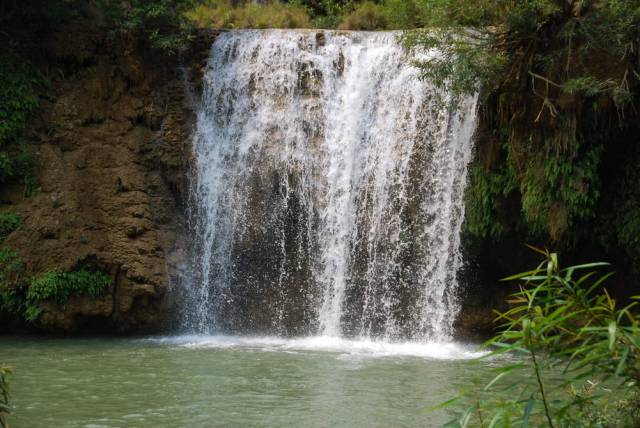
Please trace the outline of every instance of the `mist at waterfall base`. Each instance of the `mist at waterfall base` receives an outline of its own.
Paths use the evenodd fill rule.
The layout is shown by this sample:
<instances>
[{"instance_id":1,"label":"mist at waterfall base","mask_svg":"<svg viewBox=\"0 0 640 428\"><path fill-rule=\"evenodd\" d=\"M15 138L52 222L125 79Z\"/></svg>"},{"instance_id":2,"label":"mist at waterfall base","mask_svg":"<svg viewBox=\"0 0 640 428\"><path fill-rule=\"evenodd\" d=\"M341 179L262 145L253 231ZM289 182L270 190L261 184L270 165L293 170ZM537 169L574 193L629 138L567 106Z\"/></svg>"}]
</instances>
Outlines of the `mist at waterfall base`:
<instances>
[{"instance_id":1,"label":"mist at waterfall base","mask_svg":"<svg viewBox=\"0 0 640 428\"><path fill-rule=\"evenodd\" d=\"M458 312L456 275L461 265L460 230L464 215L463 196L475 122L475 97L455 98L421 79L393 33L289 31L271 30L223 32L214 42L207 67L194 140L194 183L190 206L193 255L189 280L183 290L182 329L203 346L216 346L226 334L277 341L289 336L292 346L342 347L378 350L381 345L402 354L438 356L436 343L452 345L453 323Z\"/></svg>"}]
</instances>

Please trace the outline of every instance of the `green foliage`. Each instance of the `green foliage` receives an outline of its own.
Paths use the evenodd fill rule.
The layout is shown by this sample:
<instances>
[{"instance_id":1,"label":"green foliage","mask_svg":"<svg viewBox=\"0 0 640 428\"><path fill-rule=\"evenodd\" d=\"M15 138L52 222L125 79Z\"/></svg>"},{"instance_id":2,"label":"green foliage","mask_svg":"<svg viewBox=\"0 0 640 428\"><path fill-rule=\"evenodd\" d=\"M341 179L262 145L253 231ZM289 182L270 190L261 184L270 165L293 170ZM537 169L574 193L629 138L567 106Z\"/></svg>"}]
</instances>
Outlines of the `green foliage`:
<instances>
[{"instance_id":1,"label":"green foliage","mask_svg":"<svg viewBox=\"0 0 640 428\"><path fill-rule=\"evenodd\" d=\"M488 20L486 11L493 2L488 0L473 1L423 0L275 0L259 3L248 1L231 2L230 0L204 0L196 5L186 14L196 26L208 28L317 28L351 30L367 30L408 29L439 25L448 21L456 20L464 25L474 25Z\"/></svg>"},{"instance_id":2,"label":"green foliage","mask_svg":"<svg viewBox=\"0 0 640 428\"><path fill-rule=\"evenodd\" d=\"M469 184L466 195L465 229L473 235L497 239L502 236L505 231L505 227L503 223L495 220L500 207L500 202L509 196L517 187L513 172L507 165L502 168L506 170L490 171L486 170L477 164L473 164L469 172Z\"/></svg>"},{"instance_id":3,"label":"green foliage","mask_svg":"<svg viewBox=\"0 0 640 428\"><path fill-rule=\"evenodd\" d=\"M21 277L24 271L24 264L18 255L10 248L6 246L0 247L0 288L13 288L19 285L21 281L20 277Z\"/></svg>"},{"instance_id":4,"label":"green foliage","mask_svg":"<svg viewBox=\"0 0 640 428\"><path fill-rule=\"evenodd\" d=\"M620 309L603 286L611 274L600 275L594 270L609 266L605 263L596 263L560 268L557 254L535 249L544 255L544 261L535 269L505 279L520 281L521 289L510 298L511 309L499 315L503 331L487 343L495 349L490 356L505 354L518 357L518 361L501 368L484 390L494 392L492 397L474 402L451 426L533 426L566 427L570 426L597 427L613 426L616 421L624 426L636 426L640 421L636 406L640 390L640 324L633 311L638 300ZM520 374L515 382L507 382L516 374ZM503 386L504 390L496 391L496 386Z\"/></svg>"},{"instance_id":5,"label":"green foliage","mask_svg":"<svg viewBox=\"0 0 640 428\"><path fill-rule=\"evenodd\" d=\"M438 85L458 94L477 92L480 87L494 88L498 83L509 59L507 51L497 48L504 44L512 45L524 43L537 34L544 25L562 11L554 0L529 0L514 2L476 2L464 0L452 0L430 1L423 1L422 9L429 13L424 13L424 28L407 32L403 37L405 45L410 49L437 49L441 55L417 63L424 76Z\"/></svg>"},{"instance_id":6,"label":"green foliage","mask_svg":"<svg viewBox=\"0 0 640 428\"><path fill-rule=\"evenodd\" d=\"M2 243L10 233L19 228L22 224L22 219L19 215L15 213L8 212L6 213L0 213L0 243Z\"/></svg>"},{"instance_id":7,"label":"green foliage","mask_svg":"<svg viewBox=\"0 0 640 428\"><path fill-rule=\"evenodd\" d=\"M6 419L11 413L12 408L9 401L9 376L11 375L12 371L10 367L0 365L0 428L8 428L8 423Z\"/></svg>"},{"instance_id":8,"label":"green foliage","mask_svg":"<svg viewBox=\"0 0 640 428\"><path fill-rule=\"evenodd\" d=\"M414 1L398 0L385 0L383 4L383 12L386 18L387 27L390 29L397 30L417 28L422 26L422 21L421 11L419 7L418 2Z\"/></svg>"},{"instance_id":9,"label":"green foliage","mask_svg":"<svg viewBox=\"0 0 640 428\"><path fill-rule=\"evenodd\" d=\"M559 15L562 14L566 7L562 1L552 0L525 0L513 4L510 8L506 9L504 15L500 17L505 20L504 21L513 37L522 38L530 38L540 30L547 23Z\"/></svg>"},{"instance_id":10,"label":"green foliage","mask_svg":"<svg viewBox=\"0 0 640 428\"><path fill-rule=\"evenodd\" d=\"M260 29L269 28L312 28L311 22L305 8L295 4L285 4L278 1L262 4L251 2L234 6L230 0L207 0L186 12L186 16L199 27L218 29L256 28Z\"/></svg>"},{"instance_id":11,"label":"green foliage","mask_svg":"<svg viewBox=\"0 0 640 428\"><path fill-rule=\"evenodd\" d=\"M0 184L21 181L25 182L25 195L31 195L35 188L35 166L36 162L31 150L25 142L23 136L26 126L39 104L39 92L46 82L42 75L32 66L30 62L19 56L9 53L0 53Z\"/></svg>"},{"instance_id":12,"label":"green foliage","mask_svg":"<svg viewBox=\"0 0 640 428\"><path fill-rule=\"evenodd\" d=\"M25 196L31 195L35 189L35 179L36 159L31 150L22 137L28 121L39 105L39 91L46 83L44 78L27 60L11 54L0 55L0 183L6 183L18 180L22 180L25 184Z\"/></svg>"},{"instance_id":13,"label":"green foliage","mask_svg":"<svg viewBox=\"0 0 640 428\"><path fill-rule=\"evenodd\" d=\"M391 12L393 28L406 29L402 37L403 44L410 51L419 51L426 52L433 49L439 52L415 63L420 69L422 77L455 94L475 93L484 84L491 81L503 70L508 59L504 52L492 48L496 45L497 35L495 31L484 29L489 25L494 25L499 20L500 2L481 0L477 1L463 0L410 0L404 5L402 14ZM385 4L392 10L396 8L395 2L387 0Z\"/></svg>"},{"instance_id":14,"label":"green foliage","mask_svg":"<svg viewBox=\"0 0 640 428\"><path fill-rule=\"evenodd\" d=\"M580 153L574 143L574 152L567 150L557 154L550 151L534 150L524 156L517 153L518 145L506 146L506 161L500 162L492 169L484 168L477 162L470 166L469 185L466 194L466 230L475 236L497 240L501 238L506 231L514 232L513 227L523 231L530 238L539 238L547 236L558 241L566 231L571 229L581 222L594 216L599 196L599 170L602 147L597 145L585 153ZM503 206L506 198L519 197L520 212L506 212ZM519 157L525 161L515 161Z\"/></svg>"},{"instance_id":15,"label":"green foliage","mask_svg":"<svg viewBox=\"0 0 640 428\"><path fill-rule=\"evenodd\" d=\"M101 272L94 272L83 269L70 272L56 271L50 271L40 276L29 279L25 276L25 266L19 256L12 250L5 246L0 249L0 312L22 316L28 321L36 321L41 314L40 303L46 301L53 301L59 305L64 305L71 296L89 296L95 298L99 297L107 291L112 281L110 276Z\"/></svg>"},{"instance_id":16,"label":"green foliage","mask_svg":"<svg viewBox=\"0 0 640 428\"><path fill-rule=\"evenodd\" d=\"M54 301L60 305L64 305L71 296L77 296L86 295L95 298L99 297L107 290L111 283L111 277L101 272L90 272L84 269L72 272L51 271L31 280L26 295L26 309L25 316L28 321L36 321L40 314L39 303L43 301Z\"/></svg>"},{"instance_id":17,"label":"green foliage","mask_svg":"<svg viewBox=\"0 0 640 428\"><path fill-rule=\"evenodd\" d=\"M546 79L537 72L554 72L562 70L564 75L561 84L545 80L568 94L579 92L587 96L609 93L621 96L628 95L628 80L633 73L626 73L622 80L598 77L586 71L598 49L606 50L612 59L623 60L638 49L640 14L640 4L636 1L614 1L602 2L597 6L589 2L568 2L556 0L539 0L483 2L472 2L464 0L416 1L418 11L422 10L424 29L410 32L404 36L409 48L438 48L443 55L437 60L427 60L420 64L425 75L458 92L475 92L479 85L490 89L495 88L503 82L506 62L503 55L508 54L511 61L524 59L527 63L517 64L525 74L532 72L539 78ZM454 85L457 80L475 80L475 84ZM522 50L528 48L527 57L521 58ZM556 37L561 43L554 43L548 37ZM475 31L468 30L471 25Z\"/></svg>"},{"instance_id":18,"label":"green foliage","mask_svg":"<svg viewBox=\"0 0 640 428\"><path fill-rule=\"evenodd\" d=\"M403 44L411 51L419 50L426 51L437 49L437 54L431 55L426 59L414 62L420 69L422 77L455 94L475 93L480 89L480 82L489 81L505 67L506 57L501 53L490 55L486 53L495 42L495 38L493 34L465 28L460 28L453 31L449 29L440 29L418 30L406 32L402 38Z\"/></svg>"},{"instance_id":19,"label":"green foliage","mask_svg":"<svg viewBox=\"0 0 640 428\"><path fill-rule=\"evenodd\" d=\"M528 164L524 170L520 183L521 202L525 222L532 233L543 237L546 233L557 242L561 238L563 233L574 225L576 221L592 217L594 213L594 207L599 197L598 188L598 169L601 147L596 147L586 153L580 155L566 151L557 154L553 154L537 151L529 157Z\"/></svg>"},{"instance_id":20,"label":"green foliage","mask_svg":"<svg viewBox=\"0 0 640 428\"><path fill-rule=\"evenodd\" d=\"M22 139L9 145L6 151L0 151L0 183L22 182L24 185L24 197L32 196L36 191L37 186L36 171L38 163L36 155L34 153L34 148L26 143Z\"/></svg>"},{"instance_id":21,"label":"green foliage","mask_svg":"<svg viewBox=\"0 0 640 428\"><path fill-rule=\"evenodd\" d=\"M108 287L111 283L111 277L101 272L90 272L84 269L72 272L51 271L31 280L27 296L28 300L34 302L48 300L54 300L61 304L67 301L71 295L88 295L95 298L100 296Z\"/></svg>"},{"instance_id":22,"label":"green foliage","mask_svg":"<svg viewBox=\"0 0 640 428\"><path fill-rule=\"evenodd\" d=\"M425 29L404 32L403 41L409 50L420 51L435 49L438 53L416 63L423 77L451 92L460 95L480 92L483 97L484 128L509 130L496 136L502 156L470 174L470 192L481 192L467 197L467 231L482 238L498 238L507 228L496 205L509 193L519 199L518 229L527 236L571 244L576 242L580 226L593 219L601 197L602 170L601 159L610 148L614 135L624 135L627 129L637 127L637 112L633 105L640 95L640 1L615 0L606 2L545 0L474 2L463 0L415 0L417 15ZM633 228L630 214L624 223ZM490 175L483 178L482 171Z\"/></svg>"},{"instance_id":23,"label":"green foliage","mask_svg":"<svg viewBox=\"0 0 640 428\"><path fill-rule=\"evenodd\" d=\"M37 87L43 83L43 78L29 62L12 55L1 55L0 60L0 147L5 146L19 137L28 120L39 104L39 99Z\"/></svg>"},{"instance_id":24,"label":"green foliage","mask_svg":"<svg viewBox=\"0 0 640 428\"><path fill-rule=\"evenodd\" d=\"M313 28L333 29L337 27L345 14L349 13L353 8L356 1L352 0L291 0L286 3L303 8L306 10L311 20L311 24Z\"/></svg>"},{"instance_id":25,"label":"green foliage","mask_svg":"<svg viewBox=\"0 0 640 428\"><path fill-rule=\"evenodd\" d=\"M356 6L354 10L344 16L339 26L339 29L348 30L353 30L370 31L387 29L389 26L389 22L384 10L383 6L376 4L371 1L364 1Z\"/></svg>"},{"instance_id":26,"label":"green foliage","mask_svg":"<svg viewBox=\"0 0 640 428\"><path fill-rule=\"evenodd\" d=\"M110 21L110 26L114 28L116 32L123 34L134 34L148 40L152 48L160 50L168 54L174 54L179 53L187 49L193 37L190 23L183 14L191 7L194 2L190 0L156 0L152 1L142 0L129 0L125 2L102 0Z\"/></svg>"},{"instance_id":27,"label":"green foliage","mask_svg":"<svg viewBox=\"0 0 640 428\"><path fill-rule=\"evenodd\" d=\"M24 274L25 269L24 264L18 254L5 245L0 250L0 311L11 314L21 314L24 310L24 295L25 291Z\"/></svg>"}]
</instances>

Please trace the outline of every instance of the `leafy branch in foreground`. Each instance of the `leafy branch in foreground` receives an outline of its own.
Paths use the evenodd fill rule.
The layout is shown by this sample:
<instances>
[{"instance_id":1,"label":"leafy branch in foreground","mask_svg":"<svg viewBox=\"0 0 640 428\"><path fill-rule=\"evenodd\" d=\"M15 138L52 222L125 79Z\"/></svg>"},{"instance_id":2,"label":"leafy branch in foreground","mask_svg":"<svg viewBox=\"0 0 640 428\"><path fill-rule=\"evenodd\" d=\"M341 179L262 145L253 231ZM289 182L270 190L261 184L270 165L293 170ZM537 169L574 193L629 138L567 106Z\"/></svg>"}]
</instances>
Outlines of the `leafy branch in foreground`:
<instances>
[{"instance_id":1,"label":"leafy branch in foreground","mask_svg":"<svg viewBox=\"0 0 640 428\"><path fill-rule=\"evenodd\" d=\"M604 283L613 273L599 275L596 269L608 266L608 263L593 263L561 268L556 254L530 247L544 256L544 261L533 270L509 277L504 281L520 281L520 290L510 298L511 309L499 315L503 330L486 344L494 349L489 356L504 355L517 358L517 362L500 368L496 376L485 386L483 394L488 397L476 401L458 418L447 425L453 427L476 426L502 427L519 426L579 427L639 426L640 420L638 409L640 393L640 332L639 321L633 311L640 297L634 297L632 303L620 308L604 287Z\"/></svg>"}]
</instances>

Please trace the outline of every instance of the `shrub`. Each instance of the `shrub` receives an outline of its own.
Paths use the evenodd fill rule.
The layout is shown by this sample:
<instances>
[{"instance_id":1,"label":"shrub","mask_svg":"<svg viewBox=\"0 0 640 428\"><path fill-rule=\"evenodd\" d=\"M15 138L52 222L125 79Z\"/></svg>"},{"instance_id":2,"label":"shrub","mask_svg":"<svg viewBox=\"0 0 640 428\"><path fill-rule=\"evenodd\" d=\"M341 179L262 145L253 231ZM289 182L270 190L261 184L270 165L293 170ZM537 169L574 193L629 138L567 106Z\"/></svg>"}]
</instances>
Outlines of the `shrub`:
<instances>
[{"instance_id":1,"label":"shrub","mask_svg":"<svg viewBox=\"0 0 640 428\"><path fill-rule=\"evenodd\" d=\"M18 183L22 182L24 185L24 196L28 197L33 195L37 189L36 171L38 162L33 147L27 144L23 139L8 144L7 150L0 150L0 183Z\"/></svg>"},{"instance_id":2,"label":"shrub","mask_svg":"<svg viewBox=\"0 0 640 428\"><path fill-rule=\"evenodd\" d=\"M382 12L385 16L386 20L387 28L396 30L411 29L421 27L425 21L420 5L421 2L412 0L385 0L382 4Z\"/></svg>"},{"instance_id":3,"label":"shrub","mask_svg":"<svg viewBox=\"0 0 640 428\"><path fill-rule=\"evenodd\" d=\"M113 2L109 0L102 0L105 9L110 20L110 26L114 28L116 32L127 34L135 34L149 41L152 48L160 50L168 54L175 54L186 50L192 38L192 29L184 15L192 3L190 0L157 0L153 1L143 0L130 0L126 2Z\"/></svg>"},{"instance_id":4,"label":"shrub","mask_svg":"<svg viewBox=\"0 0 640 428\"><path fill-rule=\"evenodd\" d=\"M636 301L620 309L603 286L612 273L598 276L594 269L609 266L605 263L594 263L560 268L557 254L535 249L545 257L542 263L531 271L515 275L505 279L521 281L521 289L510 298L512 308L498 317L503 323L503 331L487 343L496 349L490 355L509 353L518 357L518 362L499 369L498 374L484 389L489 391L495 385L503 385L515 372L524 374L495 397L473 403L460 418L452 422L451 426L494 426L498 427L519 426L638 426L640 419L636 406L640 392L640 322L632 312L640 296L635 296ZM550 374L562 372L562 378L549 383Z\"/></svg>"},{"instance_id":5,"label":"shrub","mask_svg":"<svg viewBox=\"0 0 640 428\"><path fill-rule=\"evenodd\" d=\"M0 312L20 315L24 312L25 306L25 297L24 264L19 256L7 246L0 248Z\"/></svg>"},{"instance_id":6,"label":"shrub","mask_svg":"<svg viewBox=\"0 0 640 428\"><path fill-rule=\"evenodd\" d=\"M43 84L43 78L29 62L14 55L5 54L0 57L0 147L5 146L19 137L28 120L40 103L37 89L38 85Z\"/></svg>"},{"instance_id":7,"label":"shrub","mask_svg":"<svg viewBox=\"0 0 640 428\"><path fill-rule=\"evenodd\" d=\"M259 29L272 28L312 28L311 22L305 8L294 4L285 4L275 1L264 4L258 4L251 2L236 6L232 4L230 0L208 0L187 12L186 16L194 22L199 27L218 29L230 29L253 28Z\"/></svg>"},{"instance_id":8,"label":"shrub","mask_svg":"<svg viewBox=\"0 0 640 428\"><path fill-rule=\"evenodd\" d=\"M370 1L365 1L365 2L358 4L352 12L344 16L338 28L344 30L357 30L366 31L383 30L388 28L388 19L382 6L376 4Z\"/></svg>"},{"instance_id":9,"label":"shrub","mask_svg":"<svg viewBox=\"0 0 640 428\"><path fill-rule=\"evenodd\" d=\"M39 93L42 87L47 85L43 76L26 59L11 54L0 54L0 183L14 182L21 179L25 184L25 196L30 196L35 190L35 179L36 161L31 149L24 139L24 133L27 123L39 105Z\"/></svg>"},{"instance_id":10,"label":"shrub","mask_svg":"<svg viewBox=\"0 0 640 428\"><path fill-rule=\"evenodd\" d=\"M25 269L24 264L18 255L8 247L3 247L0 251L0 311L22 317L28 321L36 321L41 314L40 303L44 301L53 301L59 305L64 305L71 296L89 296L95 298L99 297L106 292L112 281L110 276L101 272L94 272L83 269L77 271L65 272L56 270L47 272L40 276L29 279L25 275Z\"/></svg>"},{"instance_id":11,"label":"shrub","mask_svg":"<svg viewBox=\"0 0 640 428\"><path fill-rule=\"evenodd\" d=\"M22 218L18 214L14 213L0 213L0 243L2 243L10 233L19 228L22 224Z\"/></svg>"},{"instance_id":12,"label":"shrub","mask_svg":"<svg viewBox=\"0 0 640 428\"><path fill-rule=\"evenodd\" d=\"M465 193L466 202L465 223L465 230L476 236L480 236L497 239L509 230L502 222L495 221L501 203L507 199L517 188L513 171L509 170L488 171L478 164L472 164L469 171L469 186Z\"/></svg>"},{"instance_id":13,"label":"shrub","mask_svg":"<svg viewBox=\"0 0 640 428\"><path fill-rule=\"evenodd\" d=\"M15 288L20 285L22 276L24 272L24 265L18 254L10 248L6 246L0 248L0 289L4 289Z\"/></svg>"},{"instance_id":14,"label":"shrub","mask_svg":"<svg viewBox=\"0 0 640 428\"><path fill-rule=\"evenodd\" d=\"M95 298L99 297L107 290L111 283L111 277L101 272L91 272L84 269L72 272L51 271L44 274L31 280L26 295L26 305L25 318L30 321L36 321L40 314L39 303L43 301L54 301L59 305L63 305L72 296L77 296L86 295Z\"/></svg>"},{"instance_id":15,"label":"shrub","mask_svg":"<svg viewBox=\"0 0 640 428\"><path fill-rule=\"evenodd\" d=\"M288 3L301 5L309 11L312 19L312 25L316 28L332 29L337 27L345 13L347 13L351 11L355 2L354 0L295 0Z\"/></svg>"}]
</instances>

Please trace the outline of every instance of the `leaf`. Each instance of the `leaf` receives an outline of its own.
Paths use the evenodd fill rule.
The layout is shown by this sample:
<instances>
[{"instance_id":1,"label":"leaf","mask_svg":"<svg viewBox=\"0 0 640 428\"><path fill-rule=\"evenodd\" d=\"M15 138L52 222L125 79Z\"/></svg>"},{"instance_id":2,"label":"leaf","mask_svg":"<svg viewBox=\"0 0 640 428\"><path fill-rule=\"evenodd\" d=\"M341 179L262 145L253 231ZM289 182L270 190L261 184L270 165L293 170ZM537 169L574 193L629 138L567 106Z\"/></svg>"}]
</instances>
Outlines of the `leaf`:
<instances>
[{"instance_id":1,"label":"leaf","mask_svg":"<svg viewBox=\"0 0 640 428\"><path fill-rule=\"evenodd\" d=\"M532 245L525 243L525 246L532 250L533 251L538 253L546 257L550 256L549 255L548 250L543 250Z\"/></svg>"},{"instance_id":2,"label":"leaf","mask_svg":"<svg viewBox=\"0 0 640 428\"><path fill-rule=\"evenodd\" d=\"M528 271L522 273L516 274L500 279L500 281L511 281L519 279L523 279L521 278L526 277L539 273L538 269L534 270Z\"/></svg>"},{"instance_id":3,"label":"leaf","mask_svg":"<svg viewBox=\"0 0 640 428\"><path fill-rule=\"evenodd\" d=\"M588 290L586 294L588 295L600 285L610 277L616 273L614 272L609 272L597 280Z\"/></svg>"},{"instance_id":4,"label":"leaf","mask_svg":"<svg viewBox=\"0 0 640 428\"><path fill-rule=\"evenodd\" d=\"M524 276L520 278L521 280L528 281L540 281L548 279L548 275L533 275L529 276Z\"/></svg>"},{"instance_id":5,"label":"leaf","mask_svg":"<svg viewBox=\"0 0 640 428\"><path fill-rule=\"evenodd\" d=\"M531 320L529 319L524 319L522 322L522 330L524 338L527 343L530 343L531 337Z\"/></svg>"},{"instance_id":6,"label":"leaf","mask_svg":"<svg viewBox=\"0 0 640 428\"><path fill-rule=\"evenodd\" d=\"M629 354L629 349L627 346L624 350L615 372L615 376L619 376L622 372L624 365Z\"/></svg>"},{"instance_id":7,"label":"leaf","mask_svg":"<svg viewBox=\"0 0 640 428\"><path fill-rule=\"evenodd\" d=\"M570 267L571 268L568 268L565 276L565 280L569 281L572 280L572 276L573 276L574 269ZM580 282L579 280L578 283Z\"/></svg>"},{"instance_id":8,"label":"leaf","mask_svg":"<svg viewBox=\"0 0 640 428\"><path fill-rule=\"evenodd\" d=\"M468 426L472 416L475 409L473 406L468 408L462 417L460 423L460 427L464 428Z\"/></svg>"},{"instance_id":9,"label":"leaf","mask_svg":"<svg viewBox=\"0 0 640 428\"><path fill-rule=\"evenodd\" d=\"M610 263L604 262L596 262L592 263L584 264L572 266L563 270L564 271L568 270L569 269L575 270L591 268L595 267L610 266Z\"/></svg>"},{"instance_id":10,"label":"leaf","mask_svg":"<svg viewBox=\"0 0 640 428\"><path fill-rule=\"evenodd\" d=\"M611 321L609 324L608 328L609 344L609 350L612 351L614 347L616 336L617 325L615 321Z\"/></svg>"},{"instance_id":11,"label":"leaf","mask_svg":"<svg viewBox=\"0 0 640 428\"><path fill-rule=\"evenodd\" d=\"M576 281L576 285L580 285L581 284L594 275L595 275L595 272L589 272L580 277L581 278ZM569 268L569 270L572 274L573 272L573 268Z\"/></svg>"},{"instance_id":12,"label":"leaf","mask_svg":"<svg viewBox=\"0 0 640 428\"><path fill-rule=\"evenodd\" d=\"M441 409L445 407L448 407L454 404L458 401L459 401L462 396L460 395L446 401L436 405L428 409L428 411L433 411Z\"/></svg>"},{"instance_id":13,"label":"leaf","mask_svg":"<svg viewBox=\"0 0 640 428\"><path fill-rule=\"evenodd\" d=\"M535 395L532 393L529 398L526 404L523 415L523 428L527 428L529 423L529 418L531 411L532 410L536 400L534 400L533 396Z\"/></svg>"},{"instance_id":14,"label":"leaf","mask_svg":"<svg viewBox=\"0 0 640 428\"><path fill-rule=\"evenodd\" d=\"M496 427L503 415L504 412L505 411L501 409L496 413L490 422L489 427L490 428Z\"/></svg>"},{"instance_id":15,"label":"leaf","mask_svg":"<svg viewBox=\"0 0 640 428\"><path fill-rule=\"evenodd\" d=\"M489 390L492 386L502 378L510 373L515 370L528 367L524 364L515 364L503 368L501 369L499 374L492 379L484 388L485 391Z\"/></svg>"},{"instance_id":16,"label":"leaf","mask_svg":"<svg viewBox=\"0 0 640 428\"><path fill-rule=\"evenodd\" d=\"M556 253L551 253L550 256L550 264L551 272L548 273L555 272L557 271L559 267L558 258L558 254Z\"/></svg>"},{"instance_id":17,"label":"leaf","mask_svg":"<svg viewBox=\"0 0 640 428\"><path fill-rule=\"evenodd\" d=\"M460 428L460 421L458 418L454 418L443 425L443 428Z\"/></svg>"}]
</instances>

